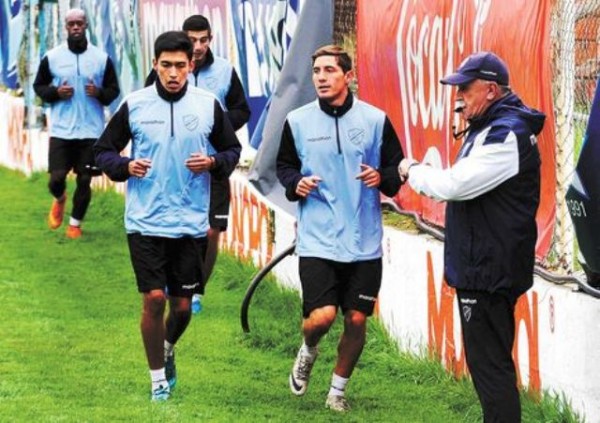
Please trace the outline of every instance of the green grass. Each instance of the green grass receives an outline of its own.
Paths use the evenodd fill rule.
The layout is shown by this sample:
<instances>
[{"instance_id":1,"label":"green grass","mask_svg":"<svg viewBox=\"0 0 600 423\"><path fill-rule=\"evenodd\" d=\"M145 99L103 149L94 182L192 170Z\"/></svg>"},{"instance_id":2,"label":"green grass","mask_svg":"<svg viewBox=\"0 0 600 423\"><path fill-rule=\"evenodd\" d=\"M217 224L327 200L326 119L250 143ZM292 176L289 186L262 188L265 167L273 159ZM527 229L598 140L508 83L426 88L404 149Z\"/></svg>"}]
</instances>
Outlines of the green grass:
<instances>
[{"instance_id":1,"label":"green grass","mask_svg":"<svg viewBox=\"0 0 600 423\"><path fill-rule=\"evenodd\" d=\"M157 404L149 402L149 376L139 332L140 297L135 288L122 222L123 198L115 193L95 193L81 240L66 240L63 229L48 231L45 220L50 201L44 173L28 178L0 167L0 215L2 219L0 242L0 349L0 422L199 422L303 422L480 422L481 416L476 396L469 381L456 381L435 362L401 354L375 319L371 322L366 348L347 389L353 411L342 417L324 409L340 328L339 322L324 339L308 393L300 399L289 394L287 376L300 341L300 303L298 293L282 289L269 277L257 289L250 310L251 334L242 333L239 322L239 308L247 285L257 269L222 253L205 298L204 311L193 320L177 347L179 382L170 401ZM549 398L537 403L524 394L524 422L577 422L562 400Z\"/></svg>"},{"instance_id":2,"label":"green grass","mask_svg":"<svg viewBox=\"0 0 600 423\"><path fill-rule=\"evenodd\" d=\"M574 132L575 130L574 141L573 164L576 165L578 161L585 136L587 126L587 122L576 121L574 125Z\"/></svg>"},{"instance_id":3,"label":"green grass","mask_svg":"<svg viewBox=\"0 0 600 423\"><path fill-rule=\"evenodd\" d=\"M382 211L383 221L384 225L390 226L394 228L407 232L418 233L419 231L418 227L413 217L411 216L402 215L394 211L384 207Z\"/></svg>"}]
</instances>

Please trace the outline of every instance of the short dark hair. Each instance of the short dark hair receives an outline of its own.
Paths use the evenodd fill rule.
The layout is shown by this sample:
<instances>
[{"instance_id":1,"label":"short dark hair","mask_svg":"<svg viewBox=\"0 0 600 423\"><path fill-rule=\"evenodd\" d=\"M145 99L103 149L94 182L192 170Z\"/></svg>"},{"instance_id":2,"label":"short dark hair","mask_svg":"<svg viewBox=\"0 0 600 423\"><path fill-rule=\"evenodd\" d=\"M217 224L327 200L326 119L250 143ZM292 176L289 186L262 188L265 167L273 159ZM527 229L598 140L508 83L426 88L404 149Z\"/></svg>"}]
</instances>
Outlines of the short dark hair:
<instances>
[{"instance_id":1,"label":"short dark hair","mask_svg":"<svg viewBox=\"0 0 600 423\"><path fill-rule=\"evenodd\" d=\"M208 30L210 36L211 31L211 27L209 22L207 18L202 15L192 15L185 20L182 27L182 31L201 31Z\"/></svg>"},{"instance_id":2,"label":"short dark hair","mask_svg":"<svg viewBox=\"0 0 600 423\"><path fill-rule=\"evenodd\" d=\"M313 53L312 58L312 64L314 65L315 61L318 57L325 56L332 56L336 57L337 64L341 67L344 72L345 73L352 70L352 60L349 55L342 47L335 45L327 45L319 48Z\"/></svg>"},{"instance_id":3,"label":"short dark hair","mask_svg":"<svg viewBox=\"0 0 600 423\"><path fill-rule=\"evenodd\" d=\"M155 59L158 59L162 52L167 51L171 52L178 51L185 52L189 60L192 60L193 50L193 46L188 36L182 31L168 31L159 35L156 39L154 45L154 51Z\"/></svg>"}]
</instances>

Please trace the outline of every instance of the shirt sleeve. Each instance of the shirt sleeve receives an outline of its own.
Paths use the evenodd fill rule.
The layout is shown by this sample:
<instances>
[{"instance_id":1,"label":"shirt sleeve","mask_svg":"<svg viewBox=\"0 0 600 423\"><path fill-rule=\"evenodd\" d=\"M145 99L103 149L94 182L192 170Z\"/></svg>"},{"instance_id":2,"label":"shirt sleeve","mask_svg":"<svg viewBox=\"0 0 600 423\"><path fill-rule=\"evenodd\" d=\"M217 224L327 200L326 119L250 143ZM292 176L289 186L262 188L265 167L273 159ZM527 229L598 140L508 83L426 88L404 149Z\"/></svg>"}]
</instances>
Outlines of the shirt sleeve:
<instances>
[{"instance_id":1,"label":"shirt sleeve","mask_svg":"<svg viewBox=\"0 0 600 423\"><path fill-rule=\"evenodd\" d=\"M397 169L400 162L404 157L404 154L400 142L394 129L388 117L386 115L383 132L383 137L381 149L381 164L379 170L381 177L381 182L379 188L380 192L389 197L396 195L401 185L401 180Z\"/></svg>"},{"instance_id":2,"label":"shirt sleeve","mask_svg":"<svg viewBox=\"0 0 600 423\"><path fill-rule=\"evenodd\" d=\"M124 102L110 120L105 129L99 138L95 143L93 148L95 156L96 164L111 180L121 182L127 180L129 177L128 163L132 160L119 154L127 145L132 137L129 121L129 117L128 104Z\"/></svg>"},{"instance_id":3,"label":"shirt sleeve","mask_svg":"<svg viewBox=\"0 0 600 423\"><path fill-rule=\"evenodd\" d=\"M52 103L60 100L57 89L57 87L52 85L53 78L49 66L49 62L47 56L45 56L40 63L36 77L33 84L33 88L36 94L46 103Z\"/></svg>"},{"instance_id":4,"label":"shirt sleeve","mask_svg":"<svg viewBox=\"0 0 600 423\"><path fill-rule=\"evenodd\" d=\"M300 171L301 169L301 162L297 153L293 136L290 126L286 119L282 133L281 141L276 160L276 170L277 176L280 182L285 189L286 198L290 201L297 201L302 198L296 194L296 189L299 182L303 176Z\"/></svg>"},{"instance_id":5,"label":"shirt sleeve","mask_svg":"<svg viewBox=\"0 0 600 423\"><path fill-rule=\"evenodd\" d=\"M496 128L492 127L481 144L477 145L478 140L475 140L468 156L460 158L452 167L445 169L437 169L425 164L414 165L410 168L408 182L415 191L439 201L460 201L469 200L489 192L518 173L519 167L519 154L516 134L506 128ZM502 142L486 142L486 139L497 140L502 140Z\"/></svg>"},{"instance_id":6,"label":"shirt sleeve","mask_svg":"<svg viewBox=\"0 0 600 423\"><path fill-rule=\"evenodd\" d=\"M223 179L229 177L238 163L241 152L241 145L227 116L220 106L219 102L215 98L214 111L214 123L213 128L209 136L209 140L217 152L214 156L215 161L215 165L211 171L211 175L218 179Z\"/></svg>"},{"instance_id":7,"label":"shirt sleeve","mask_svg":"<svg viewBox=\"0 0 600 423\"><path fill-rule=\"evenodd\" d=\"M98 99L103 105L107 106L119 96L120 90L116 72L113 64L109 56L107 59L102 86L99 91Z\"/></svg>"},{"instance_id":8,"label":"shirt sleeve","mask_svg":"<svg viewBox=\"0 0 600 423\"><path fill-rule=\"evenodd\" d=\"M249 121L251 112L247 103L243 87L235 70L233 68L231 78L230 87L225 99L225 105L227 109L227 114L234 129L237 130Z\"/></svg>"}]
</instances>

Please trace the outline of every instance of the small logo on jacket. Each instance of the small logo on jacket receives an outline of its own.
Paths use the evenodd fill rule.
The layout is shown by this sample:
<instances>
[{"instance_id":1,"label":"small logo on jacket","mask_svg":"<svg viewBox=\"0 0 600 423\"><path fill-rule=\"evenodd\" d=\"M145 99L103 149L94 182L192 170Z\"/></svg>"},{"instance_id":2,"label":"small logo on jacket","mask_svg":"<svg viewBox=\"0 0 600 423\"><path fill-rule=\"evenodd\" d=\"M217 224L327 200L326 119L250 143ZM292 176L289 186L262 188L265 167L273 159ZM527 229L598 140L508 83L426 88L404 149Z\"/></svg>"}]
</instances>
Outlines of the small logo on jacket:
<instances>
[{"instance_id":1,"label":"small logo on jacket","mask_svg":"<svg viewBox=\"0 0 600 423\"><path fill-rule=\"evenodd\" d=\"M205 86L211 90L214 90L217 86L218 83L217 78L213 77L206 77L204 83L205 81Z\"/></svg>"},{"instance_id":2,"label":"small logo on jacket","mask_svg":"<svg viewBox=\"0 0 600 423\"><path fill-rule=\"evenodd\" d=\"M348 135L350 142L351 142L356 145L360 145L363 141L365 132L364 129L360 128L353 128L348 131Z\"/></svg>"},{"instance_id":3,"label":"small logo on jacket","mask_svg":"<svg viewBox=\"0 0 600 423\"><path fill-rule=\"evenodd\" d=\"M198 128L199 124L199 116L195 115L188 114L183 116L183 121L184 125L189 131L193 131Z\"/></svg>"}]
</instances>

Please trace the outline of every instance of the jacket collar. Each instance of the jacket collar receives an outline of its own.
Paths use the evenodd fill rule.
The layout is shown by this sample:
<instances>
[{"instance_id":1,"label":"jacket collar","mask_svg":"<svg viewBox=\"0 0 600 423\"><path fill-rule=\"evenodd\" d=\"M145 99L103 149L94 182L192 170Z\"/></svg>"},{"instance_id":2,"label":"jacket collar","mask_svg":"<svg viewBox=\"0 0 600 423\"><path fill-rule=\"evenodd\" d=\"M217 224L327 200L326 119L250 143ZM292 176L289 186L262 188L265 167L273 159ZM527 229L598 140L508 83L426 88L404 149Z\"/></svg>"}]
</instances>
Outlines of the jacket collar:
<instances>
[{"instance_id":1,"label":"jacket collar","mask_svg":"<svg viewBox=\"0 0 600 423\"><path fill-rule=\"evenodd\" d=\"M333 117L340 117L344 115L351 108L353 104L353 95L348 88L348 94L344 102L341 106L332 106L324 100L318 99L320 108L324 113Z\"/></svg>"},{"instance_id":2,"label":"jacket collar","mask_svg":"<svg viewBox=\"0 0 600 423\"><path fill-rule=\"evenodd\" d=\"M205 58L205 59L202 64L198 66L196 62L193 72L194 75L197 76L201 69L207 68L208 67L214 63L214 56L210 48L208 48Z\"/></svg>"},{"instance_id":3,"label":"jacket collar","mask_svg":"<svg viewBox=\"0 0 600 423\"><path fill-rule=\"evenodd\" d=\"M87 39L84 37L79 40L73 40L69 38L67 38L67 43L69 50L76 54L80 54L84 52L87 48L88 43Z\"/></svg>"},{"instance_id":4,"label":"jacket collar","mask_svg":"<svg viewBox=\"0 0 600 423\"><path fill-rule=\"evenodd\" d=\"M187 80L183 87L179 92L175 93L171 93L166 90L162 85L159 79L157 77L156 82L156 88L159 95L162 99L168 102L176 102L180 100L185 94L187 90L188 84Z\"/></svg>"}]
</instances>

